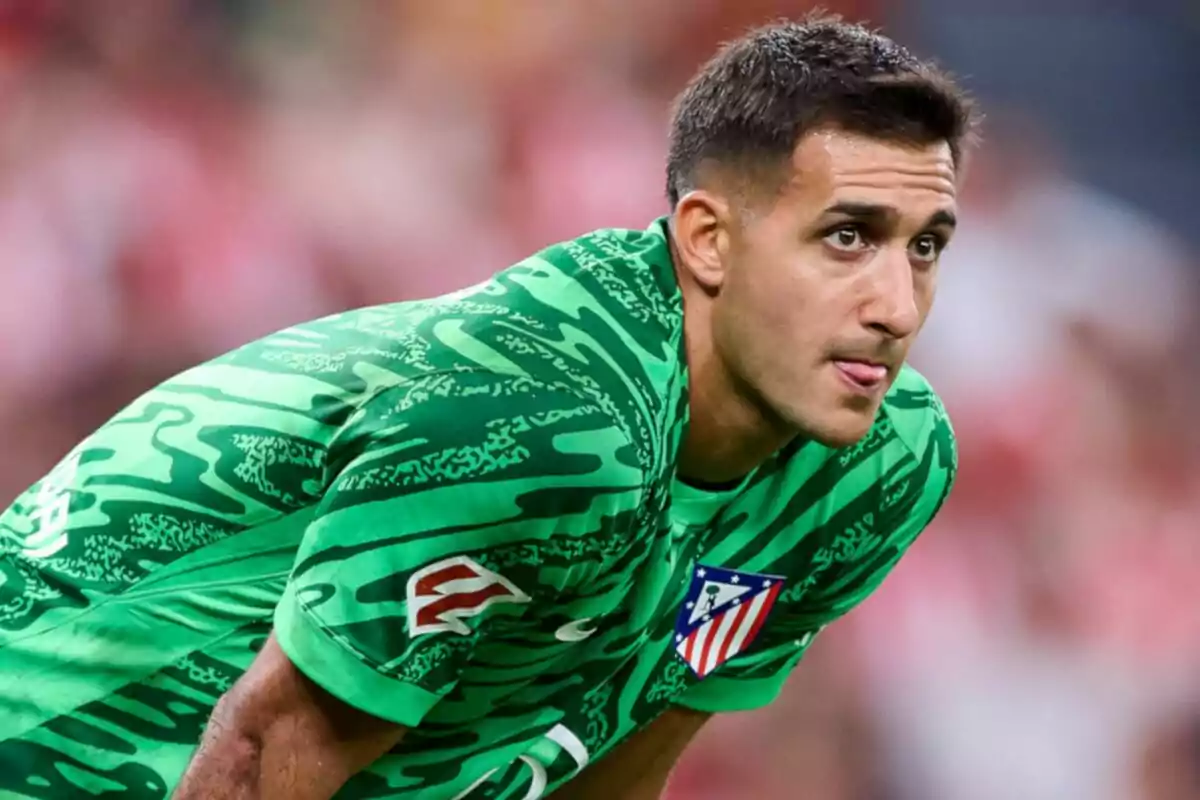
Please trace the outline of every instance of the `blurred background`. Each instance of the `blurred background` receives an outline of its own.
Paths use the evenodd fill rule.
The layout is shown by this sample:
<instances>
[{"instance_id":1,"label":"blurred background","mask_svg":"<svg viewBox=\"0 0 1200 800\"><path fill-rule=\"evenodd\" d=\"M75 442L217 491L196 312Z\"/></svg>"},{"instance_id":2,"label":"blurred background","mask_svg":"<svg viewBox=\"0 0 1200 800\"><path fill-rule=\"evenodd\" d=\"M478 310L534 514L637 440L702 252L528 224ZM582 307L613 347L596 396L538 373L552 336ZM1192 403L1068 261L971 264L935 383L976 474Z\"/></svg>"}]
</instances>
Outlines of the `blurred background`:
<instances>
[{"instance_id":1,"label":"blurred background","mask_svg":"<svg viewBox=\"0 0 1200 800\"><path fill-rule=\"evenodd\" d=\"M965 223L943 266L940 300L914 359L944 395L961 438L961 481L946 510L876 596L823 636L779 703L767 711L718 719L685 758L669 791L673 800L732 798L819 800L1181 800L1200 797L1200 449L1191 415L1200 397L1196 292L1200 166L1200 9L1151 0L856 0L823 4L856 19L868 19L962 75L989 111L986 145L973 162L964 197ZM0 0L0 506L134 395L182 368L290 323L353 306L435 294L474 282L544 245L601 226L643 227L661 213L667 102L716 43L755 23L808 10L808 3L764 0L192 0Z\"/></svg>"}]
</instances>

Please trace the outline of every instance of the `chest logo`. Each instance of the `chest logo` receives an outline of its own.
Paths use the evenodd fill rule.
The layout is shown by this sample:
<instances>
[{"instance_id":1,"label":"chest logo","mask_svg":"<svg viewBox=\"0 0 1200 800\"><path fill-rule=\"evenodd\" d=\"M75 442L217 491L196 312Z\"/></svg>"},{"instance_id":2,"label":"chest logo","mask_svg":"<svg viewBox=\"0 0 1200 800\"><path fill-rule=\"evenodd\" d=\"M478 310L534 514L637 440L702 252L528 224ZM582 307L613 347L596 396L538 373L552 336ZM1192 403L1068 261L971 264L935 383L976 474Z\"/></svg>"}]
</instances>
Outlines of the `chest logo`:
<instances>
[{"instance_id":1,"label":"chest logo","mask_svg":"<svg viewBox=\"0 0 1200 800\"><path fill-rule=\"evenodd\" d=\"M783 585L782 577L697 565L675 625L675 651L701 679L751 645L764 623Z\"/></svg>"}]
</instances>

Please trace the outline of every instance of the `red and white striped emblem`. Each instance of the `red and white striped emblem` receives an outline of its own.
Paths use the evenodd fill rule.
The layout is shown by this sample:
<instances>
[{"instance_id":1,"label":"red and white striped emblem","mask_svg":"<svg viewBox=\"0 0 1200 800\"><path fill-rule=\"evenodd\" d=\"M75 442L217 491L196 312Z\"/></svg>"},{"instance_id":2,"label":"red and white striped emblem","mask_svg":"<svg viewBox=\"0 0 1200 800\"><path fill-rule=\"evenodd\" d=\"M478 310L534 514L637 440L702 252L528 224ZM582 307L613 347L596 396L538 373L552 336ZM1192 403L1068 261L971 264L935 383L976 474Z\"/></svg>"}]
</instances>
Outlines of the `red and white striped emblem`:
<instances>
[{"instance_id":1,"label":"red and white striped emblem","mask_svg":"<svg viewBox=\"0 0 1200 800\"><path fill-rule=\"evenodd\" d=\"M761 629L783 585L783 579L777 576L749 573L699 565L694 572L692 583L676 622L675 637L675 650L701 679L750 646Z\"/></svg>"}]
</instances>

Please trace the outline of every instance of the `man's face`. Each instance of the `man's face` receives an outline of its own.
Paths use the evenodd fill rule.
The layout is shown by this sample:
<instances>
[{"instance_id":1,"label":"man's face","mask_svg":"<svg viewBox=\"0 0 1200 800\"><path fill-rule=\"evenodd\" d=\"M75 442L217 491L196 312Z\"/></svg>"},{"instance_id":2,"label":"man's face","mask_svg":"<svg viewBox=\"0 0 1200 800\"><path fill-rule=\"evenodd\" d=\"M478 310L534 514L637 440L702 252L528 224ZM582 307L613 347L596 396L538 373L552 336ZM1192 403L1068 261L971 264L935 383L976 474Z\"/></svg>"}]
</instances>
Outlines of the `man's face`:
<instances>
[{"instance_id":1,"label":"man's face","mask_svg":"<svg viewBox=\"0 0 1200 800\"><path fill-rule=\"evenodd\" d=\"M850 445L866 435L934 300L939 255L953 232L955 221L955 171L948 143L915 148L838 131L815 131L800 141L793 155L794 175L774 204L758 212L747 210L730 230L723 261L722 279L712 303L714 346L729 370L770 412L802 435L833 447Z\"/></svg>"}]
</instances>

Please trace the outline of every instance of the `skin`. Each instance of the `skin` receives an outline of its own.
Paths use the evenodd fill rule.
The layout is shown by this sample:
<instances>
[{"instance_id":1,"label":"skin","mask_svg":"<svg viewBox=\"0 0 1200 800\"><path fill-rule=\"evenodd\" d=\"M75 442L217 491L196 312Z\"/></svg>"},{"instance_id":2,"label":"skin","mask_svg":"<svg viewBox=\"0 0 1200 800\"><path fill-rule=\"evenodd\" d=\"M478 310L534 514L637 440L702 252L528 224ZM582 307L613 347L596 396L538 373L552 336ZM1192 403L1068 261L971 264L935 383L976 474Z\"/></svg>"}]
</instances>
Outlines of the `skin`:
<instances>
[{"instance_id":1,"label":"skin","mask_svg":"<svg viewBox=\"0 0 1200 800\"><path fill-rule=\"evenodd\" d=\"M686 748L710 716L706 713L673 707L570 782L551 795L554 800L610 800L615 797L624 800L656 800L662 796L672 769Z\"/></svg>"},{"instance_id":2,"label":"skin","mask_svg":"<svg viewBox=\"0 0 1200 800\"><path fill-rule=\"evenodd\" d=\"M692 420L683 449L683 474L704 481L726 481L744 475L798 434L835 448L854 444L867 433L934 301L939 254L953 233L956 208L955 170L949 145L907 146L834 130L818 130L804 137L793 152L792 177L775 197L742 199L717 176L681 199L671 220L677 267L684 298ZM886 379L867 393L850 386L835 363L838 359L871 361L887 366Z\"/></svg>"},{"instance_id":3,"label":"skin","mask_svg":"<svg viewBox=\"0 0 1200 800\"><path fill-rule=\"evenodd\" d=\"M296 668L271 635L251 666L215 707L196 754L172 796L174 800L256 800L260 798L290 798L294 800L327 800L354 775L398 744L404 733L403 727L364 713L342 702L311 681Z\"/></svg>"},{"instance_id":4,"label":"skin","mask_svg":"<svg viewBox=\"0 0 1200 800\"><path fill-rule=\"evenodd\" d=\"M295 800L328 800L354 775L399 743L407 729L359 711L334 697L301 674L271 636L251 667L216 706L198 749L173 796L173 800L254 800L286 796ZM671 709L610 753L599 770L591 766L569 784L551 795L557 800L604 800L617 796L632 800L651 800L660 796L673 764L710 715L685 709Z\"/></svg>"},{"instance_id":5,"label":"skin","mask_svg":"<svg viewBox=\"0 0 1200 800\"><path fill-rule=\"evenodd\" d=\"M685 333L690 376L691 420L681 456L685 476L721 483L746 474L798 434L835 447L850 445L865 436L931 307L935 293L938 256L954 230L955 172L948 145L904 146L833 130L820 130L803 137L793 154L791 178L773 197L754 197L713 176L679 202L672 218L672 246L685 305ZM272 637L249 669L216 708L198 751L174 796L176 800L223 800L286 797L296 800L327 800L353 775L399 743L405 729L356 710L325 692L296 669ZM559 800L619 797L640 800L660 797L674 763L708 715L674 708L553 795ZM849 382L835 362L858 359L886 365L886 378L868 390Z\"/></svg>"}]
</instances>

